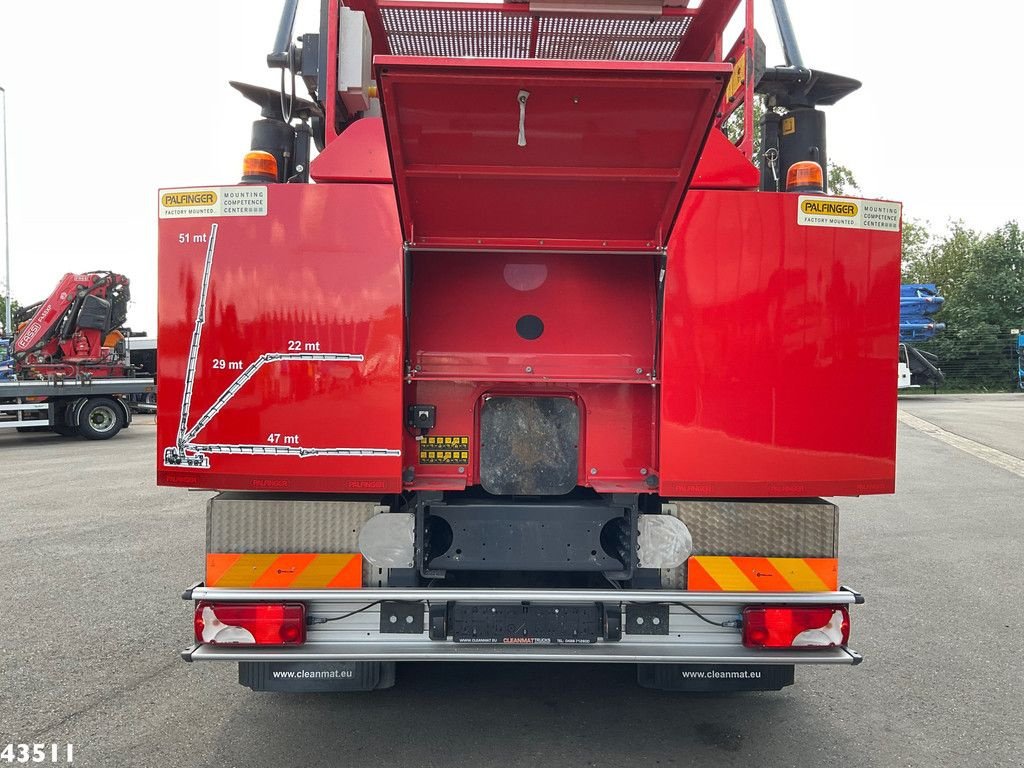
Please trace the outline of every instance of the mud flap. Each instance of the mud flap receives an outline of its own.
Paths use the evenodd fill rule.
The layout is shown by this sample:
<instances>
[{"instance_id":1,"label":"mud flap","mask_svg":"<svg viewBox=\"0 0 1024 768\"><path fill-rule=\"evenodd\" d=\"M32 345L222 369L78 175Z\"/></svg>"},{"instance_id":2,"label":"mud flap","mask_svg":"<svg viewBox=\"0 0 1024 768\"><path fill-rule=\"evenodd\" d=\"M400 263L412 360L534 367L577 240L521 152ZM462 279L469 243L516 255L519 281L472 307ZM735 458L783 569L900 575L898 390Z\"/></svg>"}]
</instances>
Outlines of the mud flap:
<instances>
[{"instance_id":1,"label":"mud flap","mask_svg":"<svg viewBox=\"0 0 1024 768\"><path fill-rule=\"evenodd\" d=\"M395 662L238 662L239 683L255 691L265 691L299 693L368 691L393 687L395 680Z\"/></svg>"},{"instance_id":2,"label":"mud flap","mask_svg":"<svg viewBox=\"0 0 1024 768\"><path fill-rule=\"evenodd\" d=\"M777 691L794 683L794 665L695 665L673 664L637 664L637 678L639 686L659 690L685 692L702 692Z\"/></svg>"}]
</instances>

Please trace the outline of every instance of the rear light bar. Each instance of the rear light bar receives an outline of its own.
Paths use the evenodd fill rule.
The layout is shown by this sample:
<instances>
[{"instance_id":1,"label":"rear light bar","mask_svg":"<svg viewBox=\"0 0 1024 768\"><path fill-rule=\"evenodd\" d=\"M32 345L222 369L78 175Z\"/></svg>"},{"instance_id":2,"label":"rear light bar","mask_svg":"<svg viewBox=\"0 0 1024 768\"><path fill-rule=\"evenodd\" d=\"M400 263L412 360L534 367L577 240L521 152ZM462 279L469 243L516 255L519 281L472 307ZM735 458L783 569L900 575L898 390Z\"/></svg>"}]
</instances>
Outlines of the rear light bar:
<instances>
[{"instance_id":1,"label":"rear light bar","mask_svg":"<svg viewBox=\"0 0 1024 768\"><path fill-rule=\"evenodd\" d=\"M202 601L196 605L194 619L195 638L198 644L255 646L261 645L274 646L299 645L304 644L306 635L305 605L301 603L221 603Z\"/></svg>"},{"instance_id":2,"label":"rear light bar","mask_svg":"<svg viewBox=\"0 0 1024 768\"><path fill-rule=\"evenodd\" d=\"M745 608L743 614L743 643L746 648L820 649L844 646L848 643L850 632L850 621L847 608L839 606L809 607L763 606Z\"/></svg>"}]
</instances>

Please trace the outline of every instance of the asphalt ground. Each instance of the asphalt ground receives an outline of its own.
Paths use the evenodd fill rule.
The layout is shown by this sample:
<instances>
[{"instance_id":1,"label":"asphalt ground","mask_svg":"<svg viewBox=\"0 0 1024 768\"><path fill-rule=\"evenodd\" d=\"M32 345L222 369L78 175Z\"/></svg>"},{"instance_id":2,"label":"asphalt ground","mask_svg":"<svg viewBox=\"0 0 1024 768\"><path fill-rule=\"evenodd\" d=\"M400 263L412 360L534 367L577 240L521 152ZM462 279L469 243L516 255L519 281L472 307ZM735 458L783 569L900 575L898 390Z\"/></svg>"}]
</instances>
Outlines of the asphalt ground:
<instances>
[{"instance_id":1,"label":"asphalt ground","mask_svg":"<svg viewBox=\"0 0 1024 768\"><path fill-rule=\"evenodd\" d=\"M981 396L966 394L920 394L906 395L900 399L900 407L906 412L924 419L937 426L1020 459L1024 461L1024 393L1008 393Z\"/></svg>"},{"instance_id":2,"label":"asphalt ground","mask_svg":"<svg viewBox=\"0 0 1024 768\"><path fill-rule=\"evenodd\" d=\"M141 421L110 442L88 443L47 434L0 434L0 749L8 742L73 743L75 766L553 766L919 766L1024 764L1023 600L1024 477L904 423L900 425L898 495L841 500L842 580L863 591L869 601L854 612L852 645L867 657L860 667L798 667L796 685L779 692L703 697L638 689L630 667L594 665L400 664L396 688L367 694L287 695L254 693L237 684L233 665L180 662L177 651L190 642L190 606L179 599L180 590L202 574L204 494L154 486L154 427ZM901 407L932 424L1021 458L1024 396L944 396L901 399Z\"/></svg>"}]
</instances>

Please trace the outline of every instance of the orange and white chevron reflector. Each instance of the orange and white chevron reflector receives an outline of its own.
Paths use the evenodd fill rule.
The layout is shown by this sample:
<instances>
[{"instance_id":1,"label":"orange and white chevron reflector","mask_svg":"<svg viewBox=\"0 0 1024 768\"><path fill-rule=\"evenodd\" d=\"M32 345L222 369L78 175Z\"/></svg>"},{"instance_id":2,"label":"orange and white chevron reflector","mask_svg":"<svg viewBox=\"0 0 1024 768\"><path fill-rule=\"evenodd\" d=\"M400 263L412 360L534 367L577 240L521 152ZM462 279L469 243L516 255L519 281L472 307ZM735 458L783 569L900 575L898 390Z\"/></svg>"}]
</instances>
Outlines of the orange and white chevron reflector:
<instances>
[{"instance_id":1,"label":"orange and white chevron reflector","mask_svg":"<svg viewBox=\"0 0 1024 768\"><path fill-rule=\"evenodd\" d=\"M838 587L838 560L834 558L788 558L766 557L693 556L688 559L687 589L692 591L781 592L815 592L836 591Z\"/></svg>"},{"instance_id":2,"label":"orange and white chevron reflector","mask_svg":"<svg viewBox=\"0 0 1024 768\"><path fill-rule=\"evenodd\" d=\"M207 587L242 588L306 589L329 588L360 588L362 584L362 554L317 554L313 553L277 554L207 553L206 559L206 574L205 583Z\"/></svg>"}]
</instances>

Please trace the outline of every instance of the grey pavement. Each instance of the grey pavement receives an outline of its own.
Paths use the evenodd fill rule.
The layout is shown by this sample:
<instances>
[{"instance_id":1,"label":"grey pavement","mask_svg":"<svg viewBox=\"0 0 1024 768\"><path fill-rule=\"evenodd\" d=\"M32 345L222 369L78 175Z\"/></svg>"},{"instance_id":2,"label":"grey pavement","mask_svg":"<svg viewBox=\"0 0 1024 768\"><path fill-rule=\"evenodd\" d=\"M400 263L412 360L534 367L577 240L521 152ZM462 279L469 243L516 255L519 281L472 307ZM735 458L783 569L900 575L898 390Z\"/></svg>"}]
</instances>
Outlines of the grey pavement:
<instances>
[{"instance_id":1,"label":"grey pavement","mask_svg":"<svg viewBox=\"0 0 1024 768\"><path fill-rule=\"evenodd\" d=\"M965 394L926 394L901 395L899 404L902 409L939 427L1024 460L1024 393L989 394L985 395Z\"/></svg>"},{"instance_id":2,"label":"grey pavement","mask_svg":"<svg viewBox=\"0 0 1024 768\"><path fill-rule=\"evenodd\" d=\"M1021 765L1024 761L1023 568L1024 479L901 424L897 496L841 500L841 579L864 592L869 602L854 612L852 644L867 657L857 668L809 667L797 669L797 684L781 692L717 696L690 696L639 689L629 667L593 665L400 664L398 686L388 691L341 695L256 694L236 684L234 666L180 662L176 652L189 642L191 613L178 592L202 573L204 494L154 487L154 427L140 422L110 442L90 443L44 434L0 434L0 570L0 742L74 742L76 766L502 766L858 766ZM1019 442L1022 397L951 399L900 405L926 420L1009 449Z\"/></svg>"}]
</instances>

